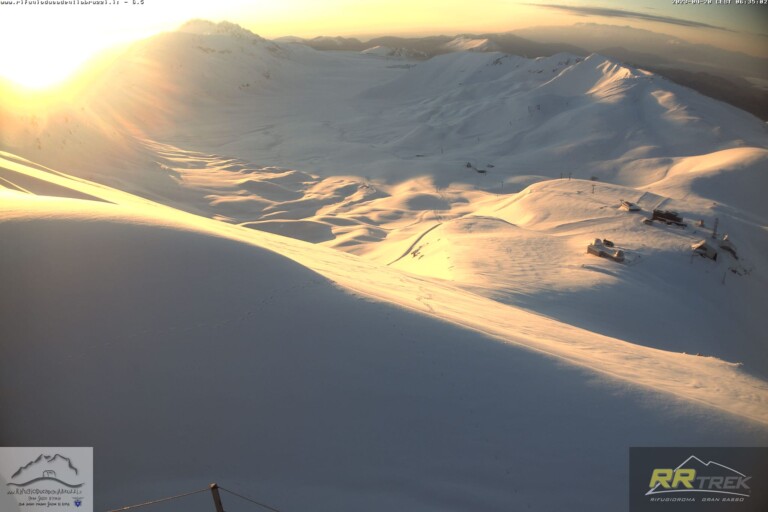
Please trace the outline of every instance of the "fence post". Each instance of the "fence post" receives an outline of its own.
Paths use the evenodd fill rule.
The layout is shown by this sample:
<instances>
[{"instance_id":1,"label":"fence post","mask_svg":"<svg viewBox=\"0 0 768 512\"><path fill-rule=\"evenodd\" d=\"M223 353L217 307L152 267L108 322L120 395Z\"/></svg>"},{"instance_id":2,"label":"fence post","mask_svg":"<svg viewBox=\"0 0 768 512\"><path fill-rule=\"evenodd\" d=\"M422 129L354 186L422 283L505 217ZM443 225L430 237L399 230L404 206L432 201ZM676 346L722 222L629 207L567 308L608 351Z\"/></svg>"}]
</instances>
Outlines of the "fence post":
<instances>
[{"instance_id":1,"label":"fence post","mask_svg":"<svg viewBox=\"0 0 768 512\"><path fill-rule=\"evenodd\" d=\"M210 484L210 488L215 506L216 508L216 512L224 512L224 509L221 500L219 492L219 486L215 483Z\"/></svg>"}]
</instances>

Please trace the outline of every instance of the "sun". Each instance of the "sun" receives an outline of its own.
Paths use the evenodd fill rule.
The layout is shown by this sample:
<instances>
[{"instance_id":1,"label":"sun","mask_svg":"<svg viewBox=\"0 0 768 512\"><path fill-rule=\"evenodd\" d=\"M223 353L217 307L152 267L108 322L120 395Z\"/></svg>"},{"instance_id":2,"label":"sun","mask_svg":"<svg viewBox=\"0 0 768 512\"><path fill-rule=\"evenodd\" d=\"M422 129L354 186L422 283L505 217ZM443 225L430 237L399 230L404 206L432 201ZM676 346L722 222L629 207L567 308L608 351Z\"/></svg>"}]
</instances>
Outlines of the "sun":
<instances>
[{"instance_id":1,"label":"sun","mask_svg":"<svg viewBox=\"0 0 768 512\"><path fill-rule=\"evenodd\" d=\"M155 11L133 9L130 5L99 8L56 7L5 7L0 16L0 46L3 50L3 56L0 60L0 76L26 88L39 90L49 88L67 80L94 56L110 48L146 37L155 33L175 28L182 16L173 17L151 16Z\"/></svg>"},{"instance_id":2,"label":"sun","mask_svg":"<svg viewBox=\"0 0 768 512\"><path fill-rule=\"evenodd\" d=\"M92 57L117 42L95 33L93 29L76 23L51 26L39 22L32 25L20 23L14 27L11 23L0 37L0 43L5 50L0 66L0 76L28 89L39 90L50 88L68 79Z\"/></svg>"},{"instance_id":3,"label":"sun","mask_svg":"<svg viewBox=\"0 0 768 512\"><path fill-rule=\"evenodd\" d=\"M91 55L87 52L78 51L72 48L54 50L43 48L27 48L25 52L5 58L0 71L0 75L9 80L28 89L38 90L50 88L64 81L78 70L87 60Z\"/></svg>"},{"instance_id":4,"label":"sun","mask_svg":"<svg viewBox=\"0 0 768 512\"><path fill-rule=\"evenodd\" d=\"M30 89L45 89L67 80L93 57L112 48L154 35L160 32L174 30L192 17L220 21L227 19L236 21L244 17L246 12L256 12L263 16L275 2L264 0L161 0L105 0L105 2L62 5L25 4L0 6L0 76Z\"/></svg>"}]
</instances>

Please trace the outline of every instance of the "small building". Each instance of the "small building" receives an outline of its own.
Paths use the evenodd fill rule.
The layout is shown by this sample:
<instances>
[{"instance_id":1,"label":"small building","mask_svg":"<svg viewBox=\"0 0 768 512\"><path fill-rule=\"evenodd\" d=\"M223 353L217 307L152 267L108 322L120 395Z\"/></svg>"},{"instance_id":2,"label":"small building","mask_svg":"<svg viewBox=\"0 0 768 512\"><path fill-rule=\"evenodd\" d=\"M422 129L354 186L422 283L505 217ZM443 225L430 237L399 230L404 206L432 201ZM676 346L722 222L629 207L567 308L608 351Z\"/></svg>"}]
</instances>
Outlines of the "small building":
<instances>
[{"instance_id":1,"label":"small building","mask_svg":"<svg viewBox=\"0 0 768 512\"><path fill-rule=\"evenodd\" d=\"M619 209L624 210L622 211L633 212L640 211L641 209L639 206L634 203L621 199Z\"/></svg>"},{"instance_id":2,"label":"small building","mask_svg":"<svg viewBox=\"0 0 768 512\"><path fill-rule=\"evenodd\" d=\"M623 250L619 250L606 247L600 239L595 239L593 243L587 246L587 253L599 257L610 259L619 263L623 263L625 260L625 255ZM611 247L613 247L612 243Z\"/></svg>"},{"instance_id":3,"label":"small building","mask_svg":"<svg viewBox=\"0 0 768 512\"><path fill-rule=\"evenodd\" d=\"M655 220L667 223L668 225L672 224L677 225L682 227L686 227L686 224L684 223L682 218L677 212L669 210L662 210L654 209L652 215L652 220Z\"/></svg>"},{"instance_id":4,"label":"small building","mask_svg":"<svg viewBox=\"0 0 768 512\"><path fill-rule=\"evenodd\" d=\"M650 225L655 221L663 222L668 225L675 225L681 227L686 228L687 224L683 222L682 217L677 212L665 210L654 209L651 217L643 220L644 223Z\"/></svg>"}]
</instances>

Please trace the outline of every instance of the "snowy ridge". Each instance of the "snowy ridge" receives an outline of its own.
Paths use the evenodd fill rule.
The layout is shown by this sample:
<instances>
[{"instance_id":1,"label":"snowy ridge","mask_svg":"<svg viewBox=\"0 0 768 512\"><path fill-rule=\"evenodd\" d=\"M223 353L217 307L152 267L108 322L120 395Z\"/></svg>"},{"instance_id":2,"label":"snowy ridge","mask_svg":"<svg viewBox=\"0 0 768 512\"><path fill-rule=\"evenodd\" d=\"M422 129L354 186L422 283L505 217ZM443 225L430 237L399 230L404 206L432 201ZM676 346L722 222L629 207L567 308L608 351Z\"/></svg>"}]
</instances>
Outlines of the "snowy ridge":
<instances>
[{"instance_id":1,"label":"snowy ridge","mask_svg":"<svg viewBox=\"0 0 768 512\"><path fill-rule=\"evenodd\" d=\"M407 59L421 59L426 58L426 54L405 48L392 48L382 45L378 45L362 51L361 53L367 55L374 55L382 57L397 57Z\"/></svg>"},{"instance_id":2,"label":"snowy ridge","mask_svg":"<svg viewBox=\"0 0 768 512\"><path fill-rule=\"evenodd\" d=\"M481 52L498 51L499 49L498 45L486 38L475 38L464 36L459 36L454 39L442 45L441 49L451 52L457 52L470 51Z\"/></svg>"},{"instance_id":3,"label":"snowy ridge","mask_svg":"<svg viewBox=\"0 0 768 512\"><path fill-rule=\"evenodd\" d=\"M261 40L263 41L264 39L250 31L234 23L224 21L217 23L202 19L195 19L185 23L177 29L178 32L202 35L222 35L231 36L239 38L245 38Z\"/></svg>"}]
</instances>

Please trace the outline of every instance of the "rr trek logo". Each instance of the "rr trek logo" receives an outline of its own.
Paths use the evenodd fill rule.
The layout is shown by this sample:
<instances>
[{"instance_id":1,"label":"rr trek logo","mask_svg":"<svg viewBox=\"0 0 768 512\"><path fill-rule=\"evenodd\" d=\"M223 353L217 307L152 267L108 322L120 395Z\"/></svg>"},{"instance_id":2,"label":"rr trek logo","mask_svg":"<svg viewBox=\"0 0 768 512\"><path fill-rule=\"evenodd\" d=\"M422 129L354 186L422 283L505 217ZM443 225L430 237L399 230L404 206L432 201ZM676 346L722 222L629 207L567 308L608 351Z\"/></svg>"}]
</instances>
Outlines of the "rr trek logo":
<instances>
[{"instance_id":1,"label":"rr trek logo","mask_svg":"<svg viewBox=\"0 0 768 512\"><path fill-rule=\"evenodd\" d=\"M751 490L748 484L752 477L719 463L712 461L705 462L694 455L690 455L682 464L675 468L655 468L652 473L649 485L650 489L645 496L660 494L679 493L710 493L735 496L750 497ZM702 475L701 467L709 471Z\"/></svg>"},{"instance_id":2,"label":"rr trek logo","mask_svg":"<svg viewBox=\"0 0 768 512\"><path fill-rule=\"evenodd\" d=\"M631 447L629 451L629 512L768 512L768 447Z\"/></svg>"}]
</instances>

